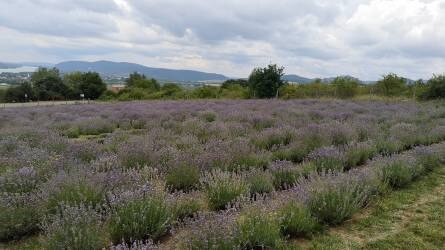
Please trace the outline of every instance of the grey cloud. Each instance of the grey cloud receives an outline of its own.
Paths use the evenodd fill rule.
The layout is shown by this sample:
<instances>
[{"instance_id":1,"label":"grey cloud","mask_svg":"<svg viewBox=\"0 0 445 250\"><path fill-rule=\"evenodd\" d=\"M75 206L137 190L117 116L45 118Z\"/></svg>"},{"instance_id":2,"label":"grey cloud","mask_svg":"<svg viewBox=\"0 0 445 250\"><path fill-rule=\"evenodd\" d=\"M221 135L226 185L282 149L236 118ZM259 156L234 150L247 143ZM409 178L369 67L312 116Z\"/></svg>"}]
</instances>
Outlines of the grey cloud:
<instances>
[{"instance_id":1,"label":"grey cloud","mask_svg":"<svg viewBox=\"0 0 445 250\"><path fill-rule=\"evenodd\" d=\"M95 2L84 0L75 1L31 0L20 0L16 1L10 1L3 3L0 9L0 26L6 27L17 30L32 33L71 37L82 36L96 36L116 31L116 26L113 19L109 15L110 11L116 11L115 5L108 1L102 0Z\"/></svg>"},{"instance_id":2,"label":"grey cloud","mask_svg":"<svg viewBox=\"0 0 445 250\"><path fill-rule=\"evenodd\" d=\"M287 66L287 72L320 77L349 73L367 79L377 78L382 74L390 71L404 73L415 78L445 67L445 47L442 42L445 38L445 0L341 0L337 1L327 0L187 0L65 0L16 0L3 2L0 11L0 31L5 39L21 41L13 46L3 41L0 55L4 60L17 61L9 50L28 51L28 60L25 53L20 53L20 61L46 61L43 57L64 60L84 58L105 58L119 61L132 59L139 63L154 64L183 68L194 67L201 70L216 71L230 75L246 76L252 67L273 61Z\"/></svg>"}]
</instances>

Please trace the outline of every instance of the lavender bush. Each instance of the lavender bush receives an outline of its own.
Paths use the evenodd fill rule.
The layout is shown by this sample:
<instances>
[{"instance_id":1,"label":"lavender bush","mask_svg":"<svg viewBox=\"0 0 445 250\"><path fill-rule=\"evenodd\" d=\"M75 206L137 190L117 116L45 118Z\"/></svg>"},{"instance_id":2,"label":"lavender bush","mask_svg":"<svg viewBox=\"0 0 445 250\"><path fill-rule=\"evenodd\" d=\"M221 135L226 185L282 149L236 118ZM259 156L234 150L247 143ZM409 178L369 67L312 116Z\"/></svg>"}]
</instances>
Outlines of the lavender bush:
<instances>
[{"instance_id":1,"label":"lavender bush","mask_svg":"<svg viewBox=\"0 0 445 250\"><path fill-rule=\"evenodd\" d=\"M136 240L144 240L148 239L157 240L168 232L173 215L165 201L160 197L149 197L141 199L133 200L121 205L115 210L111 216L109 225L111 238L114 243L118 243L123 241L128 242L132 242Z\"/></svg>"},{"instance_id":2,"label":"lavender bush","mask_svg":"<svg viewBox=\"0 0 445 250\"><path fill-rule=\"evenodd\" d=\"M280 221L281 229L282 234L287 237L299 237L301 236L306 237L311 235L316 232L321 230L321 226L318 221L304 205L296 202L292 201L284 205L278 212L278 217Z\"/></svg>"},{"instance_id":3,"label":"lavender bush","mask_svg":"<svg viewBox=\"0 0 445 250\"><path fill-rule=\"evenodd\" d=\"M363 182L361 178L357 178L357 176L348 174L342 174L333 172L329 172L321 175L312 175L307 179L300 182L296 188L296 192L301 196L312 215L322 222L333 225L339 224L348 219L363 206L364 206L372 194L374 187L370 187L367 182Z\"/></svg>"},{"instance_id":4,"label":"lavender bush","mask_svg":"<svg viewBox=\"0 0 445 250\"><path fill-rule=\"evenodd\" d=\"M107 244L101 221L101 215L92 209L84 206L68 207L62 207L59 214L47 218L42 225L42 227L48 239L45 244L46 249L96 249L100 249L108 245Z\"/></svg>"},{"instance_id":5,"label":"lavender bush","mask_svg":"<svg viewBox=\"0 0 445 250\"><path fill-rule=\"evenodd\" d=\"M205 174L201 180L202 184L205 188L206 191L210 209L215 210L220 210L232 205L234 201L241 196L246 195L249 191L249 186L245 179L240 175L235 173L220 171L222 170L215 170L206 174Z\"/></svg>"}]
</instances>

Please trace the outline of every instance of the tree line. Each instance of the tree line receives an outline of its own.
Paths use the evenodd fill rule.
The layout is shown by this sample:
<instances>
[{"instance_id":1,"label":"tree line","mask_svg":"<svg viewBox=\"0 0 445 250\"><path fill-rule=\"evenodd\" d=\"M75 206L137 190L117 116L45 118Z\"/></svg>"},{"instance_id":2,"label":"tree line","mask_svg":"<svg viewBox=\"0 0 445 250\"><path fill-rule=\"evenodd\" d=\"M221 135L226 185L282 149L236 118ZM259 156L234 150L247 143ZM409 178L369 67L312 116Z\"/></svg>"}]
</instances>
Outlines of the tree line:
<instances>
[{"instance_id":1,"label":"tree line","mask_svg":"<svg viewBox=\"0 0 445 250\"><path fill-rule=\"evenodd\" d=\"M35 72L33 73L29 81L13 87L7 88L4 92L3 100L6 102L17 102L40 101L73 100L78 100L83 98L88 99L96 99L100 97L106 89L107 87L97 72L88 72L84 73L80 72L75 72L67 74L61 75L58 69L54 68L50 69L46 68L40 68Z\"/></svg>"},{"instance_id":2,"label":"tree line","mask_svg":"<svg viewBox=\"0 0 445 250\"><path fill-rule=\"evenodd\" d=\"M327 84L320 79L305 84L289 83L283 80L284 68L271 64L263 68L255 68L247 79L231 79L224 82L219 86L186 87L173 83L161 84L156 80L134 71L125 81L126 88L118 92L107 90L107 86L97 72L75 72L63 75L56 69L39 68L31 77L30 81L7 89L0 93L0 99L4 102L16 102L62 100L94 99L109 100L118 100L122 101L133 100L166 99L211 99L215 98L236 99L263 98L280 98L284 99L303 98L353 98L357 96L375 96L415 98L424 100L445 98L445 75L435 75L427 81L419 80L414 82L392 73L385 75L376 83L365 84L354 78L342 76L335 78Z\"/></svg>"}]
</instances>

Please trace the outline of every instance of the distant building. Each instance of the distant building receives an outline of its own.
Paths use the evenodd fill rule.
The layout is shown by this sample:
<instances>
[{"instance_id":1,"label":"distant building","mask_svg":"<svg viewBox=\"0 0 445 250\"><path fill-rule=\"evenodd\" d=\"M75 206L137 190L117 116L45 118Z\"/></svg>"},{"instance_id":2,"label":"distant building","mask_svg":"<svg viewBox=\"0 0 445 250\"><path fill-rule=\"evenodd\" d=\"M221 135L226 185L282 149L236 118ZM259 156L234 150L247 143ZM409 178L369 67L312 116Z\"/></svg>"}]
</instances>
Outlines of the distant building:
<instances>
[{"instance_id":1,"label":"distant building","mask_svg":"<svg viewBox=\"0 0 445 250\"><path fill-rule=\"evenodd\" d=\"M115 93L117 93L126 88L126 85L122 84L111 84L113 85L108 85L107 89Z\"/></svg>"}]
</instances>

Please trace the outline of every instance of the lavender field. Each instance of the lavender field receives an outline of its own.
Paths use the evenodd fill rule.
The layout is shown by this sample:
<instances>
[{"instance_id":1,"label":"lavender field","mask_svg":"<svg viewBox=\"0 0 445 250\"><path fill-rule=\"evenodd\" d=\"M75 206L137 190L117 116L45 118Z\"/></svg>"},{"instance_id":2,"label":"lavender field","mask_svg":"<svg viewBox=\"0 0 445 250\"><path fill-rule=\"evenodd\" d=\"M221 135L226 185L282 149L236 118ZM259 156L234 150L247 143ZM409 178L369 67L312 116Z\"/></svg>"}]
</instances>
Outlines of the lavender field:
<instances>
[{"instance_id":1,"label":"lavender field","mask_svg":"<svg viewBox=\"0 0 445 250\"><path fill-rule=\"evenodd\" d=\"M73 105L46 107L4 108L0 112L0 241L7 245L34 238L35 249L291 249L297 245L294 240L322 233L329 227L341 224L386 192L403 188L420 177L440 166L445 154L445 104L438 102L415 103L405 102L319 100L249 100L203 101L163 101Z\"/></svg>"}]
</instances>

